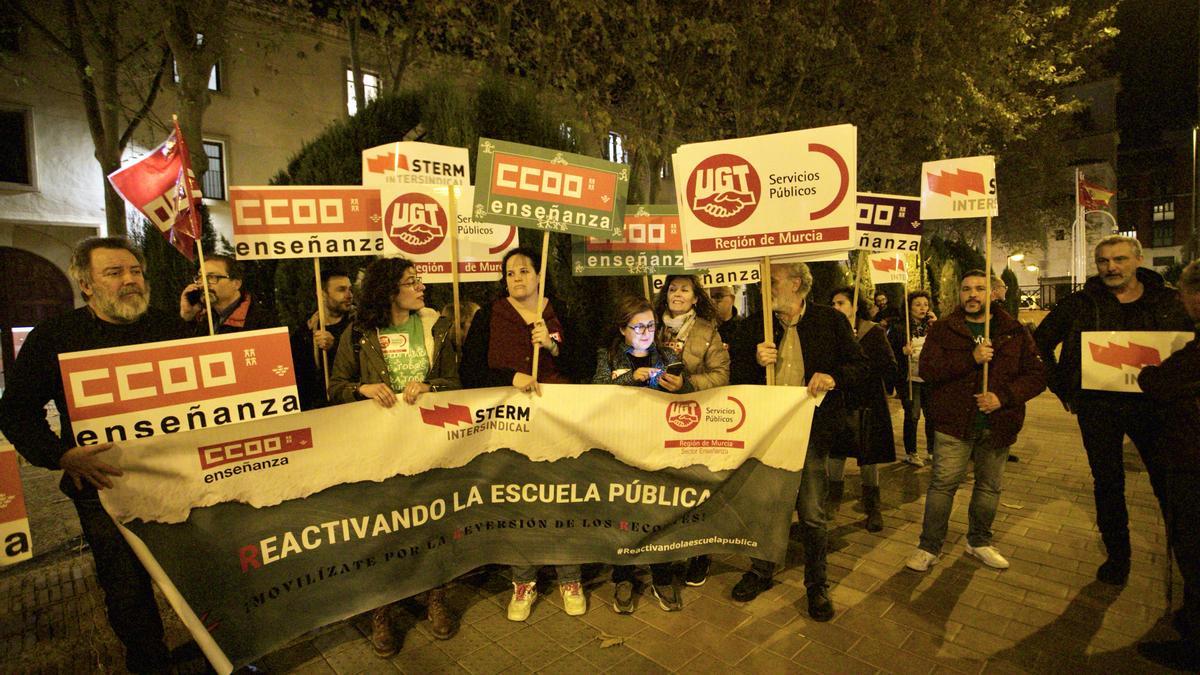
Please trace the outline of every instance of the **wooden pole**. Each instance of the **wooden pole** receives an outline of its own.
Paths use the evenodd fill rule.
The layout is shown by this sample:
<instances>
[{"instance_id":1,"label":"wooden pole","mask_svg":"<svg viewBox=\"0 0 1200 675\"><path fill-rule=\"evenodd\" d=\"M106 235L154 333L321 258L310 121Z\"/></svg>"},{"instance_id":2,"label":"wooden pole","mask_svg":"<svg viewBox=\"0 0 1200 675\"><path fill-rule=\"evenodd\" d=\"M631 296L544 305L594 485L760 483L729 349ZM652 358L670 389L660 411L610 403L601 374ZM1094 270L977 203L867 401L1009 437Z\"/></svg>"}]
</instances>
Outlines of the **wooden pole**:
<instances>
[{"instance_id":1,"label":"wooden pole","mask_svg":"<svg viewBox=\"0 0 1200 675\"><path fill-rule=\"evenodd\" d=\"M991 256L992 234L992 219L990 213L986 218L985 249L985 289L984 334L985 342L990 340L990 330L991 280ZM988 393L988 363L984 362L982 376L982 393Z\"/></svg>"},{"instance_id":2,"label":"wooden pole","mask_svg":"<svg viewBox=\"0 0 1200 675\"><path fill-rule=\"evenodd\" d=\"M547 268L549 239L550 234L549 230L544 230L543 235L540 267L539 272L539 286L537 308L537 321L542 321L542 314L544 301L546 272ZM531 372L532 380L537 381L539 358L541 348L538 346L533 348L533 356Z\"/></svg>"},{"instance_id":3,"label":"wooden pole","mask_svg":"<svg viewBox=\"0 0 1200 675\"><path fill-rule=\"evenodd\" d=\"M764 341L774 343L773 324L773 301L771 289L771 269L769 257L763 256L760 267L761 289L763 307ZM767 385L775 385L775 368L768 365L765 369Z\"/></svg>"},{"instance_id":4,"label":"wooden pole","mask_svg":"<svg viewBox=\"0 0 1200 675\"><path fill-rule=\"evenodd\" d=\"M460 281L459 276L457 204L457 186L448 186L448 209L450 246L452 273L453 330L455 345L461 348L463 338L461 331Z\"/></svg>"},{"instance_id":5,"label":"wooden pole","mask_svg":"<svg viewBox=\"0 0 1200 675\"><path fill-rule=\"evenodd\" d=\"M910 346L910 352L912 343L911 330L911 326L910 303L908 299L907 292L905 292L902 299L905 307L905 336L906 344ZM909 360L907 373L908 399L911 405L913 398L913 393L912 354L906 355ZM913 411L914 417L917 411ZM926 425L930 421L926 419Z\"/></svg>"},{"instance_id":6,"label":"wooden pole","mask_svg":"<svg viewBox=\"0 0 1200 675\"><path fill-rule=\"evenodd\" d=\"M318 325L319 330L323 332L326 331L325 310L323 299L323 290L321 281L320 258L313 257L314 275L316 290ZM326 351L318 348L322 369L326 391L328 391L329 379L328 356Z\"/></svg>"},{"instance_id":7,"label":"wooden pole","mask_svg":"<svg viewBox=\"0 0 1200 675\"><path fill-rule=\"evenodd\" d=\"M210 301L209 290L209 285L206 272L203 252L202 241L196 240L196 247L199 263L199 277L200 275L203 291L203 301L205 304L205 312L207 319L207 323L210 337L215 335L213 320L212 316L214 309Z\"/></svg>"},{"instance_id":8,"label":"wooden pole","mask_svg":"<svg viewBox=\"0 0 1200 675\"><path fill-rule=\"evenodd\" d=\"M852 303L855 318L852 321L852 328L857 328L857 318L858 306L861 278L861 273L863 265L865 251L860 249L857 255L853 277L854 281L853 286L853 296Z\"/></svg>"},{"instance_id":9,"label":"wooden pole","mask_svg":"<svg viewBox=\"0 0 1200 675\"><path fill-rule=\"evenodd\" d=\"M650 275L643 275L643 288L644 294L647 300L653 301L651 290L651 279Z\"/></svg>"}]
</instances>

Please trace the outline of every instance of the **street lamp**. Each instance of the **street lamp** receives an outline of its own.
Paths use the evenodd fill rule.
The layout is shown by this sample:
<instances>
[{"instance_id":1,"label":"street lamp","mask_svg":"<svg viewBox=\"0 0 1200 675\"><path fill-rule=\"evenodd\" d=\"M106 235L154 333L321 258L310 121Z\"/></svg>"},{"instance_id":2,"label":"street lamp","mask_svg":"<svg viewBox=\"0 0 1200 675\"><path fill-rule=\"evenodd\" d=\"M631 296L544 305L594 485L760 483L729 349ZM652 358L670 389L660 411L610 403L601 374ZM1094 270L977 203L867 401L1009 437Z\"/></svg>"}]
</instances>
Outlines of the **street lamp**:
<instances>
[{"instance_id":1,"label":"street lamp","mask_svg":"<svg viewBox=\"0 0 1200 675\"><path fill-rule=\"evenodd\" d=\"M1031 272L1037 272L1039 269L1038 265L1030 264L1025 266L1026 271Z\"/></svg>"},{"instance_id":2,"label":"street lamp","mask_svg":"<svg viewBox=\"0 0 1200 675\"><path fill-rule=\"evenodd\" d=\"M1015 253L1007 257L1017 263L1022 262L1025 258L1025 253Z\"/></svg>"}]
</instances>

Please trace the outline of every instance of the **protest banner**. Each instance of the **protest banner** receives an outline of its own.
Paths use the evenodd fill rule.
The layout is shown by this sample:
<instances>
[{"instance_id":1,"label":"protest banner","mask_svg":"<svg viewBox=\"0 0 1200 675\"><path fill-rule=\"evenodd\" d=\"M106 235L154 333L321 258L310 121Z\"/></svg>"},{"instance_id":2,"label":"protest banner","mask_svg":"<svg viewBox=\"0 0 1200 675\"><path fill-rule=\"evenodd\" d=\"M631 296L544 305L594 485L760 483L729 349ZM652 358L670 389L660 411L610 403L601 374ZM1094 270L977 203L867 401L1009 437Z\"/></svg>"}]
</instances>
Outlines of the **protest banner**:
<instances>
[{"instance_id":1,"label":"protest banner","mask_svg":"<svg viewBox=\"0 0 1200 675\"><path fill-rule=\"evenodd\" d=\"M885 194L859 193L857 197L858 218L856 222L858 237L857 248L875 251L888 250L919 252L923 231L921 221L920 198Z\"/></svg>"},{"instance_id":2,"label":"protest banner","mask_svg":"<svg viewBox=\"0 0 1200 675\"><path fill-rule=\"evenodd\" d=\"M1158 365L1173 353L1179 350L1195 337L1193 333L1178 331L1086 331L1081 334L1081 385L1082 389L1132 393L1142 393L1136 379L1145 365Z\"/></svg>"},{"instance_id":3,"label":"protest banner","mask_svg":"<svg viewBox=\"0 0 1200 675\"><path fill-rule=\"evenodd\" d=\"M0 446L0 567L14 564L32 558L32 542L16 451L11 445Z\"/></svg>"},{"instance_id":4,"label":"protest banner","mask_svg":"<svg viewBox=\"0 0 1200 675\"><path fill-rule=\"evenodd\" d=\"M622 233L629 177L629 166L576 154L485 138L480 138L476 165L476 188L473 212L477 220L535 229L611 239L619 238Z\"/></svg>"},{"instance_id":5,"label":"protest banner","mask_svg":"<svg viewBox=\"0 0 1200 675\"><path fill-rule=\"evenodd\" d=\"M739 264L710 267L706 269L681 272L685 274L693 274L699 279L701 287L710 288L721 286L746 285L761 282L760 265L756 263ZM652 289L656 292L660 291L668 275L653 275L652 280Z\"/></svg>"},{"instance_id":6,"label":"protest banner","mask_svg":"<svg viewBox=\"0 0 1200 675\"><path fill-rule=\"evenodd\" d=\"M872 284L877 285L891 283L907 283L908 277L908 272L905 252L887 252L869 254L867 266Z\"/></svg>"},{"instance_id":7,"label":"protest banner","mask_svg":"<svg viewBox=\"0 0 1200 675\"><path fill-rule=\"evenodd\" d=\"M362 151L362 186L381 188L389 185L400 186L470 186L469 163L469 153L467 148L406 141L382 144Z\"/></svg>"},{"instance_id":8,"label":"protest banner","mask_svg":"<svg viewBox=\"0 0 1200 675\"><path fill-rule=\"evenodd\" d=\"M627 276L681 274L686 273L683 263L682 239L677 208L673 205L629 205L624 214L624 228L621 236L615 239L592 237L572 237L572 272L574 276Z\"/></svg>"},{"instance_id":9,"label":"protest banner","mask_svg":"<svg viewBox=\"0 0 1200 675\"><path fill-rule=\"evenodd\" d=\"M67 353L59 356L60 370L74 437L70 440L74 446L130 440L293 413L300 410L287 328L277 328Z\"/></svg>"},{"instance_id":10,"label":"protest banner","mask_svg":"<svg viewBox=\"0 0 1200 675\"><path fill-rule=\"evenodd\" d=\"M448 188L413 185L388 185L379 189L384 213L383 230L386 251L400 254L411 260L425 283L452 283L451 234L447 225L450 211ZM459 281L495 281L501 278L500 262L506 252L517 246L516 227L472 221L469 210L458 209L458 249L457 253ZM458 203L469 205L473 197L473 187L458 188Z\"/></svg>"},{"instance_id":11,"label":"protest banner","mask_svg":"<svg viewBox=\"0 0 1200 675\"><path fill-rule=\"evenodd\" d=\"M673 156L677 198L684 237L686 264L691 267L786 255L851 249L855 243L857 130L852 125L841 125L776 134L684 145Z\"/></svg>"},{"instance_id":12,"label":"protest banner","mask_svg":"<svg viewBox=\"0 0 1200 675\"><path fill-rule=\"evenodd\" d=\"M982 217L986 218L984 259L989 267L985 272L985 297L991 297L991 273L992 218L998 215L998 199L994 157L989 155L924 162L922 166L921 195L921 214L926 219L956 219ZM990 340L991 305L984 302L984 340ZM989 363L984 363L982 369L982 393L987 393Z\"/></svg>"},{"instance_id":13,"label":"protest banner","mask_svg":"<svg viewBox=\"0 0 1200 675\"><path fill-rule=\"evenodd\" d=\"M415 404L384 409L370 401L118 445L107 457L125 473L100 498L219 673L228 672L312 629L424 591L485 564L647 563L672 561L703 553L738 553L781 562L787 551L790 519L816 400L802 388L724 387L682 396L619 386L544 385L540 398L504 388L426 394Z\"/></svg>"},{"instance_id":14,"label":"protest banner","mask_svg":"<svg viewBox=\"0 0 1200 675\"><path fill-rule=\"evenodd\" d=\"M380 197L377 189L354 186L232 186L229 190L234 252L239 260L277 259L314 257L379 255L385 251L381 227Z\"/></svg>"}]
</instances>

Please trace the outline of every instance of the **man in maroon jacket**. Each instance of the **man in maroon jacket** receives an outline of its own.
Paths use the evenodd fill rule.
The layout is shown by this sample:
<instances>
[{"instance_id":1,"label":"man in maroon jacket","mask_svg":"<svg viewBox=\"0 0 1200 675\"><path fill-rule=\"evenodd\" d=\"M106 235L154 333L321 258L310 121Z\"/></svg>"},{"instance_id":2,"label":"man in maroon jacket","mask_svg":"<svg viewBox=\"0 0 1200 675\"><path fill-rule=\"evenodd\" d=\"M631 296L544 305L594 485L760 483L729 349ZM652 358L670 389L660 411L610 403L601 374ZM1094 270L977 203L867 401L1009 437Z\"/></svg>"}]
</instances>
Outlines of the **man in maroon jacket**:
<instances>
[{"instance_id":1,"label":"man in maroon jacket","mask_svg":"<svg viewBox=\"0 0 1200 675\"><path fill-rule=\"evenodd\" d=\"M1186 311L1197 327L1197 337L1157 366L1145 366L1138 377L1139 387L1163 412L1162 419L1171 421L1162 425L1156 449L1166 468L1163 493L1163 505L1171 548L1184 580L1184 601L1173 622L1182 637L1176 641L1139 643L1137 650L1150 660L1177 670L1200 671L1200 531L1195 524L1200 520L1200 437L1197 433L1200 428L1200 260L1189 263L1178 281L1181 298Z\"/></svg>"},{"instance_id":2,"label":"man in maroon jacket","mask_svg":"<svg viewBox=\"0 0 1200 675\"><path fill-rule=\"evenodd\" d=\"M931 481L928 490L919 548L905 561L908 568L924 572L939 560L955 493L967 470L968 461L974 461L975 483L968 512L967 554L996 569L1008 568L1009 563L992 545L992 527L999 499L1002 476L1009 450L1024 422L1025 403L1045 389L1044 367L1030 333L996 303L992 307L990 339L985 338L985 304L988 300L985 272L971 269L961 277L959 291L960 305L951 315L931 325L918 367L932 395L928 422L933 424L936 436ZM983 387L984 364L988 364L987 388Z\"/></svg>"}]
</instances>

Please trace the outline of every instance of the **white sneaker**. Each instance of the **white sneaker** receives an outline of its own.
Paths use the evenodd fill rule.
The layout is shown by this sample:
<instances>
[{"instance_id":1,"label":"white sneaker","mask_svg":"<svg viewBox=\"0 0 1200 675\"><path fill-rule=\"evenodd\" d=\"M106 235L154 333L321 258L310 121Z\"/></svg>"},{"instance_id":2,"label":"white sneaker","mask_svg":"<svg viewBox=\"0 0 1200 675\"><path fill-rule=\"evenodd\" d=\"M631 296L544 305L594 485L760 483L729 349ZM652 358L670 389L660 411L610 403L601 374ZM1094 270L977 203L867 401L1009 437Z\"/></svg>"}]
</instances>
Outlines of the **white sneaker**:
<instances>
[{"instance_id":1,"label":"white sneaker","mask_svg":"<svg viewBox=\"0 0 1200 675\"><path fill-rule=\"evenodd\" d=\"M916 467L921 467L925 466L925 462L919 455L915 454L906 454L903 461Z\"/></svg>"},{"instance_id":2,"label":"white sneaker","mask_svg":"<svg viewBox=\"0 0 1200 675\"><path fill-rule=\"evenodd\" d=\"M514 591L507 609L507 620L520 622L526 620L529 616L533 605L537 597L536 582L521 583L513 582Z\"/></svg>"},{"instance_id":3,"label":"white sneaker","mask_svg":"<svg viewBox=\"0 0 1200 675\"><path fill-rule=\"evenodd\" d=\"M917 549L906 561L906 567L912 570L920 572L924 572L928 571L930 567L938 563L940 559L940 557L922 549Z\"/></svg>"},{"instance_id":4,"label":"white sneaker","mask_svg":"<svg viewBox=\"0 0 1200 675\"><path fill-rule=\"evenodd\" d=\"M966 547L966 553L971 556L975 557L987 566L997 569L1007 569L1010 565L1008 561L1001 555L995 547L991 546L973 547L968 544Z\"/></svg>"},{"instance_id":5,"label":"white sneaker","mask_svg":"<svg viewBox=\"0 0 1200 675\"><path fill-rule=\"evenodd\" d=\"M567 615L574 616L580 616L586 613L587 606L585 597L580 582L570 582L566 583L559 583L560 591L562 595L564 610Z\"/></svg>"}]
</instances>

